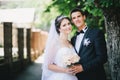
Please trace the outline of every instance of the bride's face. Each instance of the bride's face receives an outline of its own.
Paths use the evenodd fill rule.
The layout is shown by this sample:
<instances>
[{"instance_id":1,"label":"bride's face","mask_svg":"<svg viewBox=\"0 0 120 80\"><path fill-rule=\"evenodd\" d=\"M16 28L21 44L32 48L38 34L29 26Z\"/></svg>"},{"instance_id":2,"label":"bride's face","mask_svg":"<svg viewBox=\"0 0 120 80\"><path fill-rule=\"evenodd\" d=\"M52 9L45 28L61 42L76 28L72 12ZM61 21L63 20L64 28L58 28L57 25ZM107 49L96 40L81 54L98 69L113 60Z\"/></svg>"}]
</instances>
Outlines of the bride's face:
<instances>
[{"instance_id":1,"label":"bride's face","mask_svg":"<svg viewBox=\"0 0 120 80\"><path fill-rule=\"evenodd\" d=\"M69 34L71 32L72 28L70 21L67 19L63 19L61 23L60 27L59 31L60 29L60 33Z\"/></svg>"}]
</instances>

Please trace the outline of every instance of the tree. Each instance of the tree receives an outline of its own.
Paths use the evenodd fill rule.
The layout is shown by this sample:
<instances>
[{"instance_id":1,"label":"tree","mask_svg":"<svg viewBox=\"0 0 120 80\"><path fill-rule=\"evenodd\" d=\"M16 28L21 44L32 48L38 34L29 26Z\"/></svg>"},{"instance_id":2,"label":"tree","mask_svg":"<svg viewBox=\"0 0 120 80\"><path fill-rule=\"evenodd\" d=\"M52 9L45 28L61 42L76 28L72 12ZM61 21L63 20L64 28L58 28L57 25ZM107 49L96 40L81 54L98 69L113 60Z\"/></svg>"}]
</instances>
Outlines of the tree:
<instances>
[{"instance_id":1,"label":"tree","mask_svg":"<svg viewBox=\"0 0 120 80\"><path fill-rule=\"evenodd\" d=\"M111 73L112 80L120 80L120 41L119 43L120 39L120 14L119 16L120 8L120 0L53 0L53 3L49 6L47 10L51 11L50 10L50 8L53 7L57 7L62 14L64 11L64 14L68 15L70 10L76 6L78 6L83 10L86 12L87 12L87 16L88 18L89 24L95 24L91 26L94 26L99 25L99 27L100 27L104 30L106 30L107 37L106 35L107 42L108 58L109 65ZM105 21L105 27L101 27L104 26L103 21ZM68 6L69 5L71 6Z\"/></svg>"},{"instance_id":2,"label":"tree","mask_svg":"<svg viewBox=\"0 0 120 80\"><path fill-rule=\"evenodd\" d=\"M120 39L120 35L119 37L120 33L120 19L119 21L120 17L119 13L120 11L120 0L105 0L107 1L101 0L95 0L95 5L101 9L102 9L102 10L104 14L105 23L107 36L107 40L108 56L109 65L110 67L112 80L120 80L120 41L119 43Z\"/></svg>"}]
</instances>

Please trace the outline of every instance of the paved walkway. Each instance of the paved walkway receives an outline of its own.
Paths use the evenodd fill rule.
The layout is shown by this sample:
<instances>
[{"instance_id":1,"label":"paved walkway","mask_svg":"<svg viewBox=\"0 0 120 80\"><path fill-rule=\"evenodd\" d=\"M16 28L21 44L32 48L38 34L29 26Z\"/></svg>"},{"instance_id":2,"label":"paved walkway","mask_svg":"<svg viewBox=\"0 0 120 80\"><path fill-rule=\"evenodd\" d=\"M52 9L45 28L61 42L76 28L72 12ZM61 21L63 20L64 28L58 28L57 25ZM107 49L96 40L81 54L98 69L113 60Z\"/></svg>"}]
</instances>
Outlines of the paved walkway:
<instances>
[{"instance_id":1,"label":"paved walkway","mask_svg":"<svg viewBox=\"0 0 120 80\"><path fill-rule=\"evenodd\" d=\"M29 66L27 67L29 68L27 68L19 75L18 76L15 80L41 80L42 71L41 66L43 62L43 56L40 56L36 61Z\"/></svg>"}]
</instances>

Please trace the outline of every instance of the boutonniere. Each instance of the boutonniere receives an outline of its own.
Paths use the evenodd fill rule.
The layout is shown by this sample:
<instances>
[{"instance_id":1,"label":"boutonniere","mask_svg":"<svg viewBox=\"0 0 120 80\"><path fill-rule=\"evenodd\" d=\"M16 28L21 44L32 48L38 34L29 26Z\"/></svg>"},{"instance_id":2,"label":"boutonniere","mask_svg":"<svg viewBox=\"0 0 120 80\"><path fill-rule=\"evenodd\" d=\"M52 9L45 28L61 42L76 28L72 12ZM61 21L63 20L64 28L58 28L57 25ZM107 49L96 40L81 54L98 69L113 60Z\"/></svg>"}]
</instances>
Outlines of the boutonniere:
<instances>
[{"instance_id":1,"label":"boutonniere","mask_svg":"<svg viewBox=\"0 0 120 80\"><path fill-rule=\"evenodd\" d=\"M83 45L84 44L86 46L87 46L91 43L89 38L85 38L84 41Z\"/></svg>"}]
</instances>

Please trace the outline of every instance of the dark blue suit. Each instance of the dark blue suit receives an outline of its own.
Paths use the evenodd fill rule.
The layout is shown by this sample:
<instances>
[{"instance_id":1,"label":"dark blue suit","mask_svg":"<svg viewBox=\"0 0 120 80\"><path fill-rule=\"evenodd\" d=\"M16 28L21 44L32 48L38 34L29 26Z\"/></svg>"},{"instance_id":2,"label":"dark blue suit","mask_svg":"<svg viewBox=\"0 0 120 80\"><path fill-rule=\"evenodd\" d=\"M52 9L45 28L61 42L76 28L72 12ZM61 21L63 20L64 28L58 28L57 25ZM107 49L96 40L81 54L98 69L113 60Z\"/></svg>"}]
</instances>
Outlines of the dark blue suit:
<instances>
[{"instance_id":1,"label":"dark blue suit","mask_svg":"<svg viewBox=\"0 0 120 80\"><path fill-rule=\"evenodd\" d=\"M81 46L78 54L81 58L79 62L82 66L84 71L80 73L77 74L78 80L106 80L106 77L103 64L107 61L107 52L105 39L104 35L101 30L97 29L92 29L88 28L88 29L85 33L82 41L80 46ZM72 45L75 46L76 38L76 36L74 36L71 40ZM85 42L86 39L87 39L89 40Z\"/></svg>"}]
</instances>

